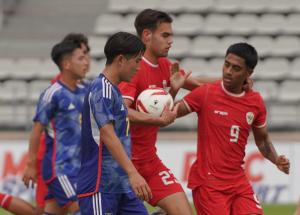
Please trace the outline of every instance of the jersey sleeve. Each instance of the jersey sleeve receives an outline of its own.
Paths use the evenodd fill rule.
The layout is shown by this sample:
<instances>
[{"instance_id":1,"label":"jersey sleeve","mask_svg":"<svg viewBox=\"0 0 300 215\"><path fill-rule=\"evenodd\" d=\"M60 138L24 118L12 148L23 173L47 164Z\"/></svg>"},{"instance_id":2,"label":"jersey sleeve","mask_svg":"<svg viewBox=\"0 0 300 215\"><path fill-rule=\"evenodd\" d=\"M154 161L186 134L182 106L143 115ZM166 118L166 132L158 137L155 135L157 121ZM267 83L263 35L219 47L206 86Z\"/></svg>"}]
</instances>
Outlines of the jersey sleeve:
<instances>
[{"instance_id":1,"label":"jersey sleeve","mask_svg":"<svg viewBox=\"0 0 300 215\"><path fill-rule=\"evenodd\" d=\"M57 105L58 105L56 97L56 94L50 97L47 93L44 92L40 97L38 102L35 115L33 119L34 122L39 122L43 125L45 126L48 125L51 120L54 116L57 109Z\"/></svg>"},{"instance_id":2,"label":"jersey sleeve","mask_svg":"<svg viewBox=\"0 0 300 215\"><path fill-rule=\"evenodd\" d=\"M135 100L137 96L137 89L138 77L139 76L135 75L130 82L123 82L119 84L119 89L123 97L124 98L129 99L133 101L135 101Z\"/></svg>"},{"instance_id":3,"label":"jersey sleeve","mask_svg":"<svg viewBox=\"0 0 300 215\"><path fill-rule=\"evenodd\" d=\"M101 93L91 93L89 99L90 107L95 120L99 129L109 123L116 120L113 114L113 99L100 96L98 96L103 94Z\"/></svg>"},{"instance_id":4,"label":"jersey sleeve","mask_svg":"<svg viewBox=\"0 0 300 215\"><path fill-rule=\"evenodd\" d=\"M259 110L257 116L254 121L253 123L253 127L260 128L266 126L266 123L267 113L265 104L261 96L259 96L260 99L258 105L259 103Z\"/></svg>"},{"instance_id":5,"label":"jersey sleeve","mask_svg":"<svg viewBox=\"0 0 300 215\"><path fill-rule=\"evenodd\" d=\"M190 112L200 112L204 103L205 98L207 90L207 86L205 85L198 87L192 91L183 98L183 101Z\"/></svg>"}]
</instances>

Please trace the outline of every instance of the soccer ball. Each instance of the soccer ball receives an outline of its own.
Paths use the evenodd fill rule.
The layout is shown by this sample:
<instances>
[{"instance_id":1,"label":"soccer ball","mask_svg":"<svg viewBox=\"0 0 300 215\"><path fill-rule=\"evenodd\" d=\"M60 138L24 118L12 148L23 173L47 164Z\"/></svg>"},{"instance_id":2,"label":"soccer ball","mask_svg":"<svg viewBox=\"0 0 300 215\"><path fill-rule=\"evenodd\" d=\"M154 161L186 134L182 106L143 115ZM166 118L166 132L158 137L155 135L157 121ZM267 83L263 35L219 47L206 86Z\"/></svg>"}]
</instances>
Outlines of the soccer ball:
<instances>
[{"instance_id":1,"label":"soccer ball","mask_svg":"<svg viewBox=\"0 0 300 215\"><path fill-rule=\"evenodd\" d=\"M148 113L154 116L160 116L162 113L165 107L169 102L170 106L170 109L172 109L174 104L172 96L162 88L149 88L145 90L138 96L136 103L136 109L139 111L144 113Z\"/></svg>"}]
</instances>

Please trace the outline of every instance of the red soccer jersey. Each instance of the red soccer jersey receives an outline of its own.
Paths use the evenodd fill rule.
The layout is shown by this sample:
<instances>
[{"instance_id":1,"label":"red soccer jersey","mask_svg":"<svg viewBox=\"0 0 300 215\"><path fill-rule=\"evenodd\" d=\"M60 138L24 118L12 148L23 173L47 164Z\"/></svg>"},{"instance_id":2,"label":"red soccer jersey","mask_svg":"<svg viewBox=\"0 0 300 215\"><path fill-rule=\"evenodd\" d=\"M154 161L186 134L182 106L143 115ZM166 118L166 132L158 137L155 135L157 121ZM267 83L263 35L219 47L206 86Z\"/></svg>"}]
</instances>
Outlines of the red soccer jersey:
<instances>
[{"instance_id":1,"label":"red soccer jersey","mask_svg":"<svg viewBox=\"0 0 300 215\"><path fill-rule=\"evenodd\" d=\"M251 91L242 93L238 95L227 92L221 81L215 83L205 85L195 89L183 99L187 107L198 114L198 135L197 158L191 168L188 187L194 188L204 183L208 179L215 179L219 181L232 183L244 176L244 171L242 167L243 161L245 154L245 148L251 127L263 127L266 123L266 109L262 98L259 93Z\"/></svg>"},{"instance_id":2,"label":"red soccer jersey","mask_svg":"<svg viewBox=\"0 0 300 215\"><path fill-rule=\"evenodd\" d=\"M136 109L135 102L139 94L144 90L151 87L156 87L165 88L170 86L170 72L171 62L166 58L159 58L157 66L153 64L143 57L140 63L140 68L132 79L129 83L122 82L119 86L119 88L124 98L134 101L131 108ZM156 155L156 150L155 143L157 138L158 126L143 125L131 124L132 156L132 160L139 161L148 161L153 159Z\"/></svg>"}]
</instances>

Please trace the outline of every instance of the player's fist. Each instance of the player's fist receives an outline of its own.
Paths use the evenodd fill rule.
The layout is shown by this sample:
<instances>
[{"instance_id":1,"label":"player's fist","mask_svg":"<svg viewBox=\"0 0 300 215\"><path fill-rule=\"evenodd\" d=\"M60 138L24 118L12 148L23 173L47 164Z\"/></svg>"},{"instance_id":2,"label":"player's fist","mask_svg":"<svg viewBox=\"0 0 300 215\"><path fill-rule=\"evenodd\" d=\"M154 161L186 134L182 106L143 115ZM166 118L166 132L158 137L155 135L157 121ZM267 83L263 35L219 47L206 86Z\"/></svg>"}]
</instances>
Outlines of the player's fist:
<instances>
[{"instance_id":1,"label":"player's fist","mask_svg":"<svg viewBox=\"0 0 300 215\"><path fill-rule=\"evenodd\" d=\"M143 200L148 201L152 198L152 193L150 188L144 178L137 172L133 172L133 173L128 174L129 180L130 183L133 189L133 190L139 199Z\"/></svg>"},{"instance_id":2,"label":"player's fist","mask_svg":"<svg viewBox=\"0 0 300 215\"><path fill-rule=\"evenodd\" d=\"M37 170L35 165L27 165L27 167L26 167L24 172L23 181L26 187L29 188L33 188L35 183L36 183L37 177Z\"/></svg>"},{"instance_id":3,"label":"player's fist","mask_svg":"<svg viewBox=\"0 0 300 215\"><path fill-rule=\"evenodd\" d=\"M277 157L276 164L277 168L283 172L287 174L289 174L290 164L289 159L284 156L285 155L281 155Z\"/></svg>"}]
</instances>

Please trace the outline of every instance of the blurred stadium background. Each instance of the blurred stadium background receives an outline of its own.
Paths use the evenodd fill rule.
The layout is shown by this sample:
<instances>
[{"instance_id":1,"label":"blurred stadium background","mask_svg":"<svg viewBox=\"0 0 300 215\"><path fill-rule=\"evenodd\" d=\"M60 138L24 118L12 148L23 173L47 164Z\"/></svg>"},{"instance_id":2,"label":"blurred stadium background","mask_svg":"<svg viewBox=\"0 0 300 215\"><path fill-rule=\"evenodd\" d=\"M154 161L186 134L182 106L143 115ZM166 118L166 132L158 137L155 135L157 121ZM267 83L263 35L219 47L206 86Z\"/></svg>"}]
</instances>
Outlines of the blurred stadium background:
<instances>
[{"instance_id":1,"label":"blurred stadium background","mask_svg":"<svg viewBox=\"0 0 300 215\"><path fill-rule=\"evenodd\" d=\"M255 46L260 54L260 61L254 75L254 88L262 93L268 108L268 123L276 148L290 157L292 164L291 176L281 176L273 166L261 160L251 140L247 164L251 180L261 200L269 204L278 204L276 211L286 207L280 204L290 204L289 209L278 214L292 214L293 207L300 195L300 165L300 129L300 0L169 0L11 0L0 0L0 172L0 189L28 199L32 198L32 191L26 191L19 180L26 160L27 141L36 102L41 91L48 86L50 80L58 71L48 56L52 46L69 32L81 32L88 35L91 48L92 62L88 78L95 78L104 66L103 46L108 36L117 31L135 32L133 24L135 15L144 8L160 9L171 13L173 18L174 42L169 55L172 59L177 60L184 69L193 71L193 75L221 77L221 68L225 51L229 44L240 41L246 41ZM184 166L192 161L188 156L195 151L195 136L196 123L194 115L190 115L163 129L160 136L158 149L162 157L184 184L186 179L182 176L186 170ZM179 150L169 153L175 142ZM184 95L186 91L181 91L179 97Z\"/></svg>"}]
</instances>

